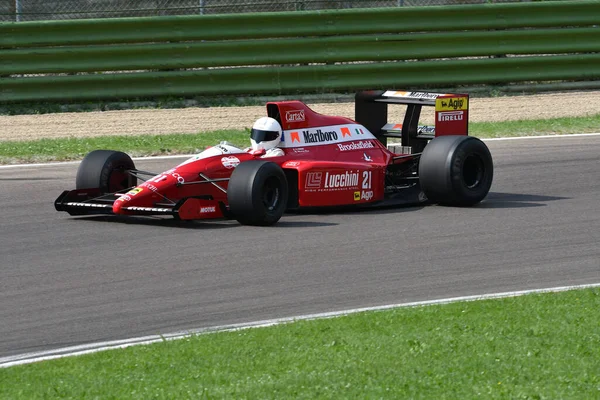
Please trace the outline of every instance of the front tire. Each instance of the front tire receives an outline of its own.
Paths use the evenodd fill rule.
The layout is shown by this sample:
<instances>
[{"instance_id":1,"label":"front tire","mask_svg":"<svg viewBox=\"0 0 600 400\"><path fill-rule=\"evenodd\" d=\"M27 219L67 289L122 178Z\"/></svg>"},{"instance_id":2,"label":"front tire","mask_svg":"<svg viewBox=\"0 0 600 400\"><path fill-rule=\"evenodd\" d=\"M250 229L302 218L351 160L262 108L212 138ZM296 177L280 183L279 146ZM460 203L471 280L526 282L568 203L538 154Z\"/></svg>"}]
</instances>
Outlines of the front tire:
<instances>
[{"instance_id":1,"label":"front tire","mask_svg":"<svg viewBox=\"0 0 600 400\"><path fill-rule=\"evenodd\" d=\"M267 226L275 224L281 217L285 211L288 199L289 192L287 180L285 174L280 166L272 162L261 160L251 160L238 165L233 172L228 184L227 195L230 211L238 222L245 225Z\"/></svg>"},{"instance_id":2,"label":"front tire","mask_svg":"<svg viewBox=\"0 0 600 400\"><path fill-rule=\"evenodd\" d=\"M138 185L137 184L137 179L127 172L135 169L134 163L126 153L116 151L104 150L95 150L86 155L79 166L76 178L76 189L99 189L101 193L112 193Z\"/></svg>"},{"instance_id":3,"label":"front tire","mask_svg":"<svg viewBox=\"0 0 600 400\"><path fill-rule=\"evenodd\" d=\"M490 190L493 178L493 162L488 147L480 140L473 137L452 135L434 138L425 148L419 162L419 178L422 190L430 201L444 205L457 206L470 206L478 203L484 199Z\"/></svg>"}]
</instances>

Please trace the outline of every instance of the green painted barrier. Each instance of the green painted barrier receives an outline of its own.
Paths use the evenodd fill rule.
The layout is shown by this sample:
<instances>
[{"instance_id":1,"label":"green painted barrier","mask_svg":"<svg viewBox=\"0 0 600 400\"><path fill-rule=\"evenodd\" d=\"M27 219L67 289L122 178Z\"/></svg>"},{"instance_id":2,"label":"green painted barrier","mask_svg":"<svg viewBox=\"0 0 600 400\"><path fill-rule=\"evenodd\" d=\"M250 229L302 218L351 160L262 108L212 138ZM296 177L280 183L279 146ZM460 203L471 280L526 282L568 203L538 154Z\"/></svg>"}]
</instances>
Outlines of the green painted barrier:
<instances>
[{"instance_id":1,"label":"green painted barrier","mask_svg":"<svg viewBox=\"0 0 600 400\"><path fill-rule=\"evenodd\" d=\"M285 39L180 43L168 44L142 44L106 46L64 47L34 49L0 50L0 75L47 73L65 73L151 69L169 69L303 63L322 63L421 59L481 56L496 54L535 54L589 52L598 50L600 39L600 29L592 28L561 29L560 35L552 29L518 31L462 32L423 34L352 36L298 39Z\"/></svg>"},{"instance_id":2,"label":"green painted barrier","mask_svg":"<svg viewBox=\"0 0 600 400\"><path fill-rule=\"evenodd\" d=\"M235 14L222 15L111 19L8 23L0 23L0 48L13 47L26 47L46 45L81 45L111 43L126 43L158 41L217 40L250 39L284 37L371 34L438 31L453 31L483 29L517 29L523 27L548 27L597 25L600 6L597 1L552 1L543 2L496 4L486 4L470 6L422 7L367 9L281 13Z\"/></svg>"},{"instance_id":3,"label":"green painted barrier","mask_svg":"<svg viewBox=\"0 0 600 400\"><path fill-rule=\"evenodd\" d=\"M370 88L422 87L563 80L591 80L600 78L600 29L596 26L600 12L600 1L554 1L463 6L226 15L7 23L0 24L0 102L84 100L166 96L187 96L229 94L294 94Z\"/></svg>"},{"instance_id":4,"label":"green painted barrier","mask_svg":"<svg viewBox=\"0 0 600 400\"><path fill-rule=\"evenodd\" d=\"M341 89L408 87L420 86L426 81L430 85L460 85L476 83L503 83L535 79L541 81L570 79L574 76L590 80L600 78L600 54L570 56L513 58L491 58L472 60L429 61L414 63L379 63L305 67L300 66L286 67L215 69L169 72L150 72L135 74L119 74L52 76L14 79L3 84L3 95L8 101L38 100L41 87L45 95L45 100L145 97L156 95L158 87L161 95L190 96L200 93L221 94L268 93L286 93L290 94Z\"/></svg>"}]
</instances>

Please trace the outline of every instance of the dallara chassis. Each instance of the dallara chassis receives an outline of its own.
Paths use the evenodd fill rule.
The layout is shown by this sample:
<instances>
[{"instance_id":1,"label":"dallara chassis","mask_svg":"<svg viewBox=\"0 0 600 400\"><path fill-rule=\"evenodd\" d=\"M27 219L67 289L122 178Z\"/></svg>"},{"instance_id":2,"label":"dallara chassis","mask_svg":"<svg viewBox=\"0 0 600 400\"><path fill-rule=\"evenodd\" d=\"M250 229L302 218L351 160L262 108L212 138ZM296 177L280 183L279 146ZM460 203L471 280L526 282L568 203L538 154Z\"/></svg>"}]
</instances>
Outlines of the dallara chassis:
<instances>
[{"instance_id":1,"label":"dallara chassis","mask_svg":"<svg viewBox=\"0 0 600 400\"><path fill-rule=\"evenodd\" d=\"M259 149L242 149L224 141L161 173L147 172L136 168L131 158L123 152L104 150L91 151L82 161L77 172L75 190L64 191L55 202L55 209L74 215L99 214L135 215L165 215L184 220L231 218L248 225L271 225L276 223L286 211L309 208L351 206L359 208L430 203L454 206L469 206L482 202L492 185L493 169L492 157L486 145L476 138L468 136L468 95L393 91L360 91L355 97L355 119L318 114L300 101L280 101L266 103L266 115L281 127L274 155ZM406 106L403 123L388 123L388 107L392 103ZM422 107L434 106L435 126L418 125ZM397 144L387 143L389 138L396 138Z\"/></svg>"}]
</instances>

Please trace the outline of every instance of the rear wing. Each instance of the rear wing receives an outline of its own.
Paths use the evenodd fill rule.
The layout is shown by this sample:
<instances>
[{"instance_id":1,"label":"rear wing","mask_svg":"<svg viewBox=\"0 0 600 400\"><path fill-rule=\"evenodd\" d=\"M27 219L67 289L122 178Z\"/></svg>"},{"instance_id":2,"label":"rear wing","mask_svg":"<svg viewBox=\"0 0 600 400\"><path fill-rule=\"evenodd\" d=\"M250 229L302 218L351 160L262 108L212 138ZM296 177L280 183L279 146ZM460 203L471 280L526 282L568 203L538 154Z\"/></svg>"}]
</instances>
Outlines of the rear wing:
<instances>
[{"instance_id":1,"label":"rear wing","mask_svg":"<svg viewBox=\"0 0 600 400\"><path fill-rule=\"evenodd\" d=\"M423 92L397 91L389 90L387 91L366 91L358 92L355 97L355 120L364 126L370 131L386 146L388 137L401 138L401 146L410 147L413 153L418 153L422 151L428 141L438 136L449 135L468 135L468 116L469 94L444 94ZM388 122L388 104L399 104L408 105L403 123ZM422 106L430 106L435 107L435 126L418 125Z\"/></svg>"}]
</instances>

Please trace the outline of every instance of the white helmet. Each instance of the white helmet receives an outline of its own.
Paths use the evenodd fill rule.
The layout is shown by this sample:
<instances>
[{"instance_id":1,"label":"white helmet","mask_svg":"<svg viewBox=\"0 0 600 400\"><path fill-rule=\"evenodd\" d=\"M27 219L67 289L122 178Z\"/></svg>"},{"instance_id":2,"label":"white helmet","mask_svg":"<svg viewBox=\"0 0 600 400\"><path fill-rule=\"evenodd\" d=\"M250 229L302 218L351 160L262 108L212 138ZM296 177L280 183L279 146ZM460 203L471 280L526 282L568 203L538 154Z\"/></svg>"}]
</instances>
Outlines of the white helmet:
<instances>
[{"instance_id":1,"label":"white helmet","mask_svg":"<svg viewBox=\"0 0 600 400\"><path fill-rule=\"evenodd\" d=\"M282 137L282 128L278 121L269 117L262 117L254 123L251 132L251 146L253 150L257 150L261 149L268 150L278 146Z\"/></svg>"}]
</instances>

